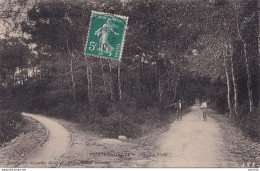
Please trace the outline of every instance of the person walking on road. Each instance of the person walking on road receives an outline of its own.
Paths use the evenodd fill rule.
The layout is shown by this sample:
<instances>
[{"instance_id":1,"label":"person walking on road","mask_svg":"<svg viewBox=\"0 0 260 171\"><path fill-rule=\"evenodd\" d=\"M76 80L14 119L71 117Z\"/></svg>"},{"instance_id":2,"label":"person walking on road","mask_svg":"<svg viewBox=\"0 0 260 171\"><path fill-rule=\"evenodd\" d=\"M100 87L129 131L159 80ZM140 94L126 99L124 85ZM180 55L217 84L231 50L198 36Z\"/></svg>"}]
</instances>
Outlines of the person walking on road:
<instances>
[{"instance_id":1,"label":"person walking on road","mask_svg":"<svg viewBox=\"0 0 260 171\"><path fill-rule=\"evenodd\" d=\"M204 121L207 121L207 102L203 100L202 101L202 105L201 106L203 114L203 117Z\"/></svg>"},{"instance_id":2,"label":"person walking on road","mask_svg":"<svg viewBox=\"0 0 260 171\"><path fill-rule=\"evenodd\" d=\"M177 120L180 121L182 120L182 108L183 108L181 100L179 100L177 108Z\"/></svg>"}]
</instances>

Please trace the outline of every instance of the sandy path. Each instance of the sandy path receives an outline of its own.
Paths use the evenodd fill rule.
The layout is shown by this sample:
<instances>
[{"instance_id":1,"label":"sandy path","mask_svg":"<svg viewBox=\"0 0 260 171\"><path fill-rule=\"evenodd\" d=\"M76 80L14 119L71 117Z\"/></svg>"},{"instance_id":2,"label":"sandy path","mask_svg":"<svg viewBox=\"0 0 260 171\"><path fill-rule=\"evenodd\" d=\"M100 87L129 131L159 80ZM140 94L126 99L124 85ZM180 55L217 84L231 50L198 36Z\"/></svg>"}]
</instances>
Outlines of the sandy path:
<instances>
[{"instance_id":1,"label":"sandy path","mask_svg":"<svg viewBox=\"0 0 260 171\"><path fill-rule=\"evenodd\" d=\"M216 122L209 117L207 122L203 121L201 111L198 106L192 106L192 111L183 117L182 121L174 122L171 126L169 131L163 134L160 138L158 142L159 147L158 152L163 153L167 153L169 156L162 158L158 158L148 165L155 167L223 167L223 163L225 154L224 143L222 136L220 132L220 128Z\"/></svg>"},{"instance_id":2,"label":"sandy path","mask_svg":"<svg viewBox=\"0 0 260 171\"><path fill-rule=\"evenodd\" d=\"M238 166L229 162L230 154L224 142L220 127L216 121L210 118L209 117L207 122L203 121L202 117L202 113L198 106L193 106L190 112L183 117L182 121L176 121L171 124L169 131L159 135L152 142L152 144L148 143L147 146L141 145L137 143L126 142L122 142L118 140L110 139L104 139L91 135L84 130L79 129L75 123L70 123L66 121L58 120L54 121L42 116L22 113L23 115L34 118L46 126L49 131L49 136L44 144L31 153L19 167L56 167L62 157L70 145L71 141L70 133L62 126L58 122L70 129L73 133L74 141L69 153L65 156L64 161L61 167L231 167ZM106 156L92 155L100 152L108 154L119 153L130 153L130 155L122 156Z\"/></svg>"},{"instance_id":3,"label":"sandy path","mask_svg":"<svg viewBox=\"0 0 260 171\"><path fill-rule=\"evenodd\" d=\"M31 117L32 118L38 121L44 125L48 130L48 137L45 142L31 153L26 158L18 167L34 167L32 168L38 167L36 168L43 167L56 167L63 156L66 152L70 145L70 140L71 142L70 136L71 136L69 131L61 125L58 123L54 121L42 116L25 113L21 113L25 116Z\"/></svg>"}]
</instances>

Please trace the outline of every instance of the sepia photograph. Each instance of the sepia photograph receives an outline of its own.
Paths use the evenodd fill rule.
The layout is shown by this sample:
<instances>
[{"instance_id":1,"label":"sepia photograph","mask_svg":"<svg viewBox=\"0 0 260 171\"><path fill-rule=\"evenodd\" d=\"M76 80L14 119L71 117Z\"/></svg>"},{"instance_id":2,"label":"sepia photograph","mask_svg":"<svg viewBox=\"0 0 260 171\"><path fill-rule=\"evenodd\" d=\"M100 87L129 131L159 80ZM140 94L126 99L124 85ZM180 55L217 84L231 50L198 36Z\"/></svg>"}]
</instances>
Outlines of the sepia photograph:
<instances>
[{"instance_id":1,"label":"sepia photograph","mask_svg":"<svg viewBox=\"0 0 260 171\"><path fill-rule=\"evenodd\" d=\"M260 0L254 0L0 0L0 168L4 171L13 168L24 170L32 168L174 168L243 168L259 171L260 162Z\"/></svg>"}]
</instances>

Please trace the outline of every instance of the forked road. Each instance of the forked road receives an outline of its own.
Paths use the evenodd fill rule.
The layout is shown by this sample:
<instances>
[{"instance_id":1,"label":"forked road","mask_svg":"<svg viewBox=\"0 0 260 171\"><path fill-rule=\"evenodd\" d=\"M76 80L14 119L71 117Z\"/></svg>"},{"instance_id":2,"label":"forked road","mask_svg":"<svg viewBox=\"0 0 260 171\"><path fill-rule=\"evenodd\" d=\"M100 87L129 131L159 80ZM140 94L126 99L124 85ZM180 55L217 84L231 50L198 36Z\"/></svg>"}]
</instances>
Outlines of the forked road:
<instances>
[{"instance_id":1,"label":"forked road","mask_svg":"<svg viewBox=\"0 0 260 171\"><path fill-rule=\"evenodd\" d=\"M154 154L167 154L167 156L162 156L160 155L156 157L145 158L140 161L137 158L133 157L131 162L134 164L142 163L147 167L240 167L236 163L230 164L229 158L230 156L228 151L225 146L219 126L214 120L210 118L205 122L202 118L202 112L198 106L190 107L192 111L184 116L181 121L177 121L173 122L169 130L163 134L159 136L155 144L158 148L153 151ZM28 155L26 156L24 161L17 167L24 167L22 168L33 167L57 167L66 153L71 146L72 141L70 132L60 124L52 120L42 116L23 113L24 116L27 116L37 120L47 128L48 132L48 136L44 143Z\"/></svg>"},{"instance_id":2,"label":"forked road","mask_svg":"<svg viewBox=\"0 0 260 171\"><path fill-rule=\"evenodd\" d=\"M181 121L176 121L171 125L170 130L162 135L159 139L157 143L159 147L158 152L161 153L166 153L169 155L166 157L157 157L153 163L151 163L151 166L160 167L225 167L226 162L224 158L226 150L224 144L220 130L220 128L214 120L210 118L205 122L202 117L202 112L198 106L193 106L191 109L192 111L183 117Z\"/></svg>"},{"instance_id":3,"label":"forked road","mask_svg":"<svg viewBox=\"0 0 260 171\"><path fill-rule=\"evenodd\" d=\"M52 120L42 116L25 113L21 113L25 116L30 117L38 121L44 125L47 130L48 135L46 136L46 140L39 146L34 150L26 156L25 160L21 161L21 163L17 166L20 167L24 167L22 168L29 167L37 168L44 167L55 167L59 166L63 156L65 155L67 151L70 147L71 141L71 136L69 131L64 127L58 123Z\"/></svg>"}]
</instances>

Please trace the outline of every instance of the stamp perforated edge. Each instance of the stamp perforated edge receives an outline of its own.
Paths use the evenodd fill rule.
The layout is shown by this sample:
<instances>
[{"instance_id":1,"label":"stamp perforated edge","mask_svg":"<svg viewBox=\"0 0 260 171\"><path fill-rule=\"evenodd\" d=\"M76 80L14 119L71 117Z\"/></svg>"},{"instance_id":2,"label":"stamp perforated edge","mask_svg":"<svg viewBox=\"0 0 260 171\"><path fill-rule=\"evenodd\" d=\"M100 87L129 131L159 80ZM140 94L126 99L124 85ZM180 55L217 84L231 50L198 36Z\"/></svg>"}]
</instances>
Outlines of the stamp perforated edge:
<instances>
[{"instance_id":1,"label":"stamp perforated edge","mask_svg":"<svg viewBox=\"0 0 260 171\"><path fill-rule=\"evenodd\" d=\"M91 13L90 21L89 25L87 38L86 41L84 51L84 55L88 55L93 56L104 59L108 59L118 61L120 62L121 61L121 57L123 52L124 45L125 35L127 29L128 21L129 17L115 14L100 12L92 10ZM90 32L90 28L92 21L92 17L93 13L97 13L107 15L119 17L127 19L125 25L126 25L123 33L122 43L121 41L122 46L120 52L118 60L116 59L111 58L107 57L97 56L98 55L88 54L86 53L89 37Z\"/></svg>"}]
</instances>

